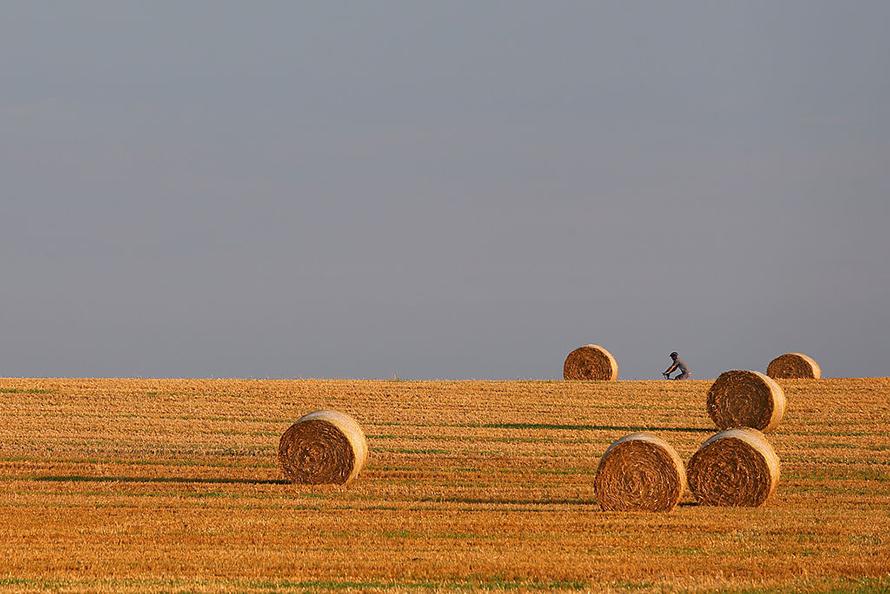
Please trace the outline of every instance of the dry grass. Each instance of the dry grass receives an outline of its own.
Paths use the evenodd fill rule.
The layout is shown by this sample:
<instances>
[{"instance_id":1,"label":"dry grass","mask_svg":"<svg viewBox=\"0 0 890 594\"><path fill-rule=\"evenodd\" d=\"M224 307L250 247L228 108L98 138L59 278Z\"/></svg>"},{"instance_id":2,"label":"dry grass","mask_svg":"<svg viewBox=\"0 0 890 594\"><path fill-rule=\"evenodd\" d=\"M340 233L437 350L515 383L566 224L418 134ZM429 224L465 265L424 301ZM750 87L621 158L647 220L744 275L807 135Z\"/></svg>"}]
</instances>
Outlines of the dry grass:
<instances>
[{"instance_id":1,"label":"dry grass","mask_svg":"<svg viewBox=\"0 0 890 594\"><path fill-rule=\"evenodd\" d=\"M601 512L594 498L593 479L598 459L612 441L629 432L647 430L668 440L686 462L713 429L704 404L710 382L463 382L0 379L0 591L292 591L571 590L655 591L670 590L853 590L879 592L890 586L890 379L781 380L789 404L783 423L769 437L782 461L782 479L774 496L761 509L694 506L690 495L670 514ZM293 485L282 480L276 459L279 436L303 412L331 408L352 414L366 431L371 454L361 475L349 487Z\"/></svg>"}]
</instances>

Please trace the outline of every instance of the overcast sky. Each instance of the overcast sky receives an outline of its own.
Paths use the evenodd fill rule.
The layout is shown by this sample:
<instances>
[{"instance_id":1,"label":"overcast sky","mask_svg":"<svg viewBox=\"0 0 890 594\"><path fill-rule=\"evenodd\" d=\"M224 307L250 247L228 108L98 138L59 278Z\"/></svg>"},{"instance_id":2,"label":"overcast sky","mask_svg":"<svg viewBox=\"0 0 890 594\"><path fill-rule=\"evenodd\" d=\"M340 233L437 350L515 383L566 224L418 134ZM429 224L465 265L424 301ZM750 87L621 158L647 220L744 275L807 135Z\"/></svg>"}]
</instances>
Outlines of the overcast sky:
<instances>
[{"instance_id":1,"label":"overcast sky","mask_svg":"<svg viewBox=\"0 0 890 594\"><path fill-rule=\"evenodd\" d=\"M657 378L677 349L700 379L730 368L762 369L779 353L801 350L817 358L828 376L890 375L890 2L478 2L3 2L0 27L0 375L483 378L556 378L570 349L592 341L613 351L625 378Z\"/></svg>"}]
</instances>

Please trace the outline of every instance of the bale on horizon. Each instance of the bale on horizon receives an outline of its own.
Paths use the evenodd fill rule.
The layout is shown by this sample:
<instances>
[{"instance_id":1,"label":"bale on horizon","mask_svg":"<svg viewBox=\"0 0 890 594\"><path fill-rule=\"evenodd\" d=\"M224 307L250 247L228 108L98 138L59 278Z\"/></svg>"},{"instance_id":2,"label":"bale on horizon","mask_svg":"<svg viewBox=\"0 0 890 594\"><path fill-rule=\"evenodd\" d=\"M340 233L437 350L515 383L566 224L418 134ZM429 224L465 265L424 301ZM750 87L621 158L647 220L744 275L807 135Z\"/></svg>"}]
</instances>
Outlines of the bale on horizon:
<instances>
[{"instance_id":1,"label":"bale on horizon","mask_svg":"<svg viewBox=\"0 0 890 594\"><path fill-rule=\"evenodd\" d=\"M566 357L564 364L564 380L590 380L613 381L618 379L619 371L617 361L610 352L601 346L589 343L574 350Z\"/></svg>"},{"instance_id":2,"label":"bale on horizon","mask_svg":"<svg viewBox=\"0 0 890 594\"><path fill-rule=\"evenodd\" d=\"M775 492L780 477L780 462L772 446L761 432L748 428L739 428L720 432L710 437L691 458L688 467L689 488L698 502L704 505L759 507Z\"/></svg>"},{"instance_id":3,"label":"bale on horizon","mask_svg":"<svg viewBox=\"0 0 890 594\"><path fill-rule=\"evenodd\" d=\"M763 431L774 430L782 420L786 406L786 399L782 389L775 380L759 372L744 370L732 370L722 373L710 387L707 397L707 410L710 417L719 429L726 429L742 427L748 427Z\"/></svg>"},{"instance_id":4,"label":"bale on horizon","mask_svg":"<svg viewBox=\"0 0 890 594\"><path fill-rule=\"evenodd\" d=\"M803 353L796 353L786 353L777 357L770 362L767 369L767 375L774 379L821 379L821 369L818 363L814 359Z\"/></svg>"},{"instance_id":5,"label":"bale on horizon","mask_svg":"<svg viewBox=\"0 0 890 594\"><path fill-rule=\"evenodd\" d=\"M651 434L643 432L627 435L611 444L600 460L594 482L594 489L597 502L604 511L645 511L660 512L669 511L675 507L686 490L686 472L682 461L673 448L665 441Z\"/></svg>"},{"instance_id":6,"label":"bale on horizon","mask_svg":"<svg viewBox=\"0 0 890 594\"><path fill-rule=\"evenodd\" d=\"M278 453L278 461L286 478L292 482L306 484L348 484L360 473L368 457L368 448L365 435L358 423L350 416L337 411L323 410L306 414L295 422L280 438Z\"/></svg>"}]
</instances>

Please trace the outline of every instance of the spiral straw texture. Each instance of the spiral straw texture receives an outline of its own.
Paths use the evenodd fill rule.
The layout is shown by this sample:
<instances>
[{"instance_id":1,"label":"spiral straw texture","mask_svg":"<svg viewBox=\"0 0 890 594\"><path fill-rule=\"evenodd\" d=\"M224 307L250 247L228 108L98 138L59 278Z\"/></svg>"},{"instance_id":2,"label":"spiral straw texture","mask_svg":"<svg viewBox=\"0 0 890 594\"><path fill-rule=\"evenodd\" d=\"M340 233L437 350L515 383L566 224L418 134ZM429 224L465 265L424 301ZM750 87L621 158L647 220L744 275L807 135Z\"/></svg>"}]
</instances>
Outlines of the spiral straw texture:
<instances>
[{"instance_id":1,"label":"spiral straw texture","mask_svg":"<svg viewBox=\"0 0 890 594\"><path fill-rule=\"evenodd\" d=\"M770 431L777 427L785 413L786 401L782 388L771 378L759 372L742 370L731 370L721 374L708 391L707 400L707 409L709 415L719 429L725 429L739 427L749 427L764 431Z\"/></svg>"},{"instance_id":2,"label":"spiral straw texture","mask_svg":"<svg viewBox=\"0 0 890 594\"><path fill-rule=\"evenodd\" d=\"M359 474L368 457L368 448L365 436L360 426L351 416L335 411L324 410L310 413L297 420L281 437L278 452L278 461L286 478L295 483L314 484L347 484Z\"/></svg>"},{"instance_id":3,"label":"spiral straw texture","mask_svg":"<svg viewBox=\"0 0 890 594\"><path fill-rule=\"evenodd\" d=\"M709 438L692 457L688 466L689 487L698 502L705 505L724 506L741 506L756 507L761 505L775 492L780 476L780 462L773 448L762 433L752 428L723 430Z\"/></svg>"},{"instance_id":4,"label":"spiral straw texture","mask_svg":"<svg viewBox=\"0 0 890 594\"><path fill-rule=\"evenodd\" d=\"M617 380L619 372L617 362L610 352L598 345L588 344L573 350L566 358L564 364L564 380Z\"/></svg>"},{"instance_id":5,"label":"spiral straw texture","mask_svg":"<svg viewBox=\"0 0 890 594\"><path fill-rule=\"evenodd\" d=\"M594 481L594 489L597 501L604 511L669 511L675 507L686 489L686 474L682 460L668 443L653 435L646 433L633 433L613 442L601 458Z\"/></svg>"},{"instance_id":6,"label":"spiral straw texture","mask_svg":"<svg viewBox=\"0 0 890 594\"><path fill-rule=\"evenodd\" d=\"M802 353L786 353L772 360L769 364L767 370L767 375L772 378L777 379L821 379L821 369L818 363L813 359L807 355Z\"/></svg>"}]
</instances>

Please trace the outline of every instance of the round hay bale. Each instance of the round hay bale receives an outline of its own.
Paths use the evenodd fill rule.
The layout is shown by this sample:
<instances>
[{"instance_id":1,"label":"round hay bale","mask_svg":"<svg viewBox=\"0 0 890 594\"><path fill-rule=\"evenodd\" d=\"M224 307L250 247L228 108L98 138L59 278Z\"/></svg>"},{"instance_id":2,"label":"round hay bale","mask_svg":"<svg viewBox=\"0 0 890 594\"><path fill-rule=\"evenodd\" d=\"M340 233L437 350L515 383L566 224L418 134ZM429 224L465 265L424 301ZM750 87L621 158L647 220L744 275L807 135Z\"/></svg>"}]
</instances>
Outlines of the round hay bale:
<instances>
[{"instance_id":1,"label":"round hay bale","mask_svg":"<svg viewBox=\"0 0 890 594\"><path fill-rule=\"evenodd\" d=\"M573 350L566 358L564 364L564 380L601 380L612 381L618 379L618 363L611 353L599 345L589 344Z\"/></svg>"},{"instance_id":2,"label":"round hay bale","mask_svg":"<svg viewBox=\"0 0 890 594\"><path fill-rule=\"evenodd\" d=\"M707 400L707 409L709 415L719 429L742 427L748 427L764 431L771 431L780 423L786 409L786 400L782 388L771 378L759 372L742 370L731 370L721 374L708 391Z\"/></svg>"},{"instance_id":3,"label":"round hay bale","mask_svg":"<svg viewBox=\"0 0 890 594\"><path fill-rule=\"evenodd\" d=\"M767 375L772 378L777 379L821 379L821 369L817 362L806 354L800 353L787 353L777 357L770 362L767 369Z\"/></svg>"},{"instance_id":4,"label":"round hay bale","mask_svg":"<svg viewBox=\"0 0 890 594\"><path fill-rule=\"evenodd\" d=\"M653 435L646 433L634 433L621 438L610 445L600 460L594 482L594 489L597 501L604 511L669 511L675 507L686 489L686 474L682 460L668 443Z\"/></svg>"},{"instance_id":5,"label":"round hay bale","mask_svg":"<svg viewBox=\"0 0 890 594\"><path fill-rule=\"evenodd\" d=\"M278 452L278 461L286 478L292 482L306 484L347 484L359 474L368 457L368 447L364 433L359 425L352 417L337 411L323 410L310 413L300 418L281 436Z\"/></svg>"},{"instance_id":6,"label":"round hay bale","mask_svg":"<svg viewBox=\"0 0 890 594\"><path fill-rule=\"evenodd\" d=\"M698 502L704 505L757 507L763 504L775 491L780 475L780 462L773 448L761 432L749 428L724 430L709 438L692 457L688 466L689 488Z\"/></svg>"}]
</instances>

